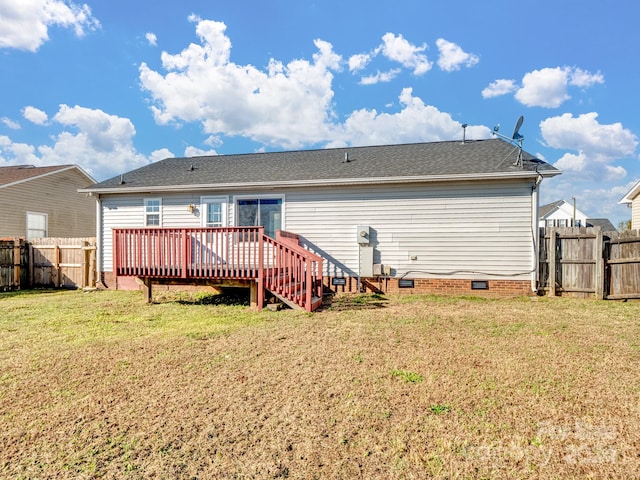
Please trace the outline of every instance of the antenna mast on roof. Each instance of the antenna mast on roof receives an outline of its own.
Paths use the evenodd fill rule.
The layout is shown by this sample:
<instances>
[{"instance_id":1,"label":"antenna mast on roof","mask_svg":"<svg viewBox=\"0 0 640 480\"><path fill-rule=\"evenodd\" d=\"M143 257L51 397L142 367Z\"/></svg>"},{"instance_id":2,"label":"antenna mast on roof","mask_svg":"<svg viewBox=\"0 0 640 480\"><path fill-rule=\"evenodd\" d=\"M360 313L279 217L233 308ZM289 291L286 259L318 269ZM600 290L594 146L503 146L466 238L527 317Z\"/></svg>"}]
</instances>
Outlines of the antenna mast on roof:
<instances>
[{"instance_id":1,"label":"antenna mast on roof","mask_svg":"<svg viewBox=\"0 0 640 480\"><path fill-rule=\"evenodd\" d=\"M500 126L498 125L494 126L493 131L493 136L498 136L502 138L515 145L517 144L518 149L518 153L516 161L514 164L516 166L522 166L522 153L523 151L522 146L524 138L519 132L523 122L523 116L521 115L518 119L515 126L512 136L510 138L505 136L498 133Z\"/></svg>"}]
</instances>

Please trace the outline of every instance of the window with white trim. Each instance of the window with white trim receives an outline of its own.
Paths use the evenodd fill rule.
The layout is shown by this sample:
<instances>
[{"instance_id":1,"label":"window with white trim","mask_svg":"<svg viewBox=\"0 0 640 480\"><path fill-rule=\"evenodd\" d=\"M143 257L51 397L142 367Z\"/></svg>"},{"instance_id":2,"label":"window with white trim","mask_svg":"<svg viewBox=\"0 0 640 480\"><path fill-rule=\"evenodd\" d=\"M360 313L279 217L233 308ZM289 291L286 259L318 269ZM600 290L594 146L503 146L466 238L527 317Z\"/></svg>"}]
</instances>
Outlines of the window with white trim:
<instances>
[{"instance_id":1,"label":"window with white trim","mask_svg":"<svg viewBox=\"0 0 640 480\"><path fill-rule=\"evenodd\" d=\"M275 239L275 231L282 229L282 211L283 197L251 197L247 198L236 198L237 226L263 226L265 234Z\"/></svg>"},{"instance_id":2,"label":"window with white trim","mask_svg":"<svg viewBox=\"0 0 640 480\"><path fill-rule=\"evenodd\" d=\"M207 227L224 227L227 223L227 197L201 197L202 213L203 211L202 220L202 226Z\"/></svg>"},{"instance_id":3,"label":"window with white trim","mask_svg":"<svg viewBox=\"0 0 640 480\"><path fill-rule=\"evenodd\" d=\"M26 234L27 240L34 238L42 238L47 237L48 223L48 214L44 213L28 212L26 214Z\"/></svg>"},{"instance_id":4,"label":"window with white trim","mask_svg":"<svg viewBox=\"0 0 640 480\"><path fill-rule=\"evenodd\" d=\"M161 226L161 209L162 205L161 198L145 198L144 201L144 222L145 226L153 227L154 226Z\"/></svg>"}]
</instances>

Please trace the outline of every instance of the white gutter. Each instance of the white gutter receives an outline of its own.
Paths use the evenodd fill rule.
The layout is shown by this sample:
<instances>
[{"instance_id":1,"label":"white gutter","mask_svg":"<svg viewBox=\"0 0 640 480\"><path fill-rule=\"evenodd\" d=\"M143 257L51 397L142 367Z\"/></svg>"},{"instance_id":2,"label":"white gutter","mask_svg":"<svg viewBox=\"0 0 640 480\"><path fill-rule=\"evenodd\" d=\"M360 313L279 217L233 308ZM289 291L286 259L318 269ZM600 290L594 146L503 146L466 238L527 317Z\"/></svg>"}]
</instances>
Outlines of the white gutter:
<instances>
[{"instance_id":1,"label":"white gutter","mask_svg":"<svg viewBox=\"0 0 640 480\"><path fill-rule=\"evenodd\" d=\"M424 183L463 181L518 179L545 177L550 177L560 174L561 170L546 172L538 172L534 171L520 172L485 173L452 175L414 176L390 177L355 178L347 179L326 179L298 180L274 182L256 182L205 184L124 187L90 188L80 189L79 192L86 193L130 193L153 192L178 192L198 190L249 190L259 188L264 189L287 188L318 186L364 185L391 184Z\"/></svg>"}]
</instances>

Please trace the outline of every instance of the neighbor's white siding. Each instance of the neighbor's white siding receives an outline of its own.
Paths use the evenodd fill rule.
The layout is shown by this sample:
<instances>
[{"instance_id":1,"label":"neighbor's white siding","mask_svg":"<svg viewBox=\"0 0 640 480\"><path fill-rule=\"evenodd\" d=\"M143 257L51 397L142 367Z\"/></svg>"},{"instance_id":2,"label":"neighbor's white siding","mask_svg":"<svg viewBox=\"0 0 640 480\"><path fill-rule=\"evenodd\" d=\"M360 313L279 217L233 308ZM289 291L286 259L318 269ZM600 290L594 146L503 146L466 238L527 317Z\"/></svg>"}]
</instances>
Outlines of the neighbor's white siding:
<instances>
[{"instance_id":1,"label":"neighbor's white siding","mask_svg":"<svg viewBox=\"0 0 640 480\"><path fill-rule=\"evenodd\" d=\"M473 182L453 184L406 185L275 190L267 193L275 196L284 194L283 229L299 234L307 247L325 258L325 275L358 275L358 248L356 226L365 225L371 228L374 251L374 262L389 265L395 277L406 274L412 278L443 276L455 278L491 278L495 276L506 276L511 279L529 279L535 262L533 243L531 182L521 181L487 183ZM144 221L143 196L103 196L103 271L111 271L112 227L142 227ZM200 195L221 195L217 193L199 191L188 194L153 195L162 197L162 227L200 226L199 210L191 214L186 207L191 203L199 206ZM229 195L229 225L235 225L232 191Z\"/></svg>"},{"instance_id":2,"label":"neighbor's white siding","mask_svg":"<svg viewBox=\"0 0 640 480\"><path fill-rule=\"evenodd\" d=\"M635 230L640 228L640 195L634 198L631 205L632 207L632 226L631 228Z\"/></svg>"}]
</instances>

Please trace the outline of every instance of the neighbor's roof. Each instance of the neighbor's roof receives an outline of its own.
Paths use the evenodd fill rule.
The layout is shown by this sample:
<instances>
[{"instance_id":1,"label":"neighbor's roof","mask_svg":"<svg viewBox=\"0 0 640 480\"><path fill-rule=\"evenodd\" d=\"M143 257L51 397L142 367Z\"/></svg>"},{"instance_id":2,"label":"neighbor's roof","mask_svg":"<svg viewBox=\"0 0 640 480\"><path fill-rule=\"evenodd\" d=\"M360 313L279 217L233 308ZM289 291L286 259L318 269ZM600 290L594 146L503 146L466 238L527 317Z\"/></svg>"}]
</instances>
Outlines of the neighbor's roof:
<instances>
[{"instance_id":1,"label":"neighbor's roof","mask_svg":"<svg viewBox=\"0 0 640 480\"><path fill-rule=\"evenodd\" d=\"M181 190L199 188L209 189L337 185L460 180L472 180L487 178L554 176L561 171L523 151L523 165L516 165L518 148L500 139L490 139L393 145L230 155L209 156L186 158L169 158L93 185L80 191L101 193Z\"/></svg>"},{"instance_id":2,"label":"neighbor's roof","mask_svg":"<svg viewBox=\"0 0 640 480\"><path fill-rule=\"evenodd\" d=\"M64 165L37 167L30 165L19 165L17 166L8 166L0 167L0 188L1 188L32 180L60 172L72 169L79 169L86 177L87 175L88 182L96 181L82 169L76 165Z\"/></svg>"},{"instance_id":3,"label":"neighbor's roof","mask_svg":"<svg viewBox=\"0 0 640 480\"><path fill-rule=\"evenodd\" d=\"M587 226L600 227L603 232L617 232L617 228L611 223L609 219L605 218L588 218L587 221Z\"/></svg>"},{"instance_id":4,"label":"neighbor's roof","mask_svg":"<svg viewBox=\"0 0 640 480\"><path fill-rule=\"evenodd\" d=\"M618 203L621 204L631 204L636 197L640 194L640 181L638 181L631 189Z\"/></svg>"},{"instance_id":5,"label":"neighbor's roof","mask_svg":"<svg viewBox=\"0 0 640 480\"><path fill-rule=\"evenodd\" d=\"M540 206L539 211L539 216L541 219L545 217L559 208L566 201L562 200L559 200L542 206Z\"/></svg>"}]
</instances>

